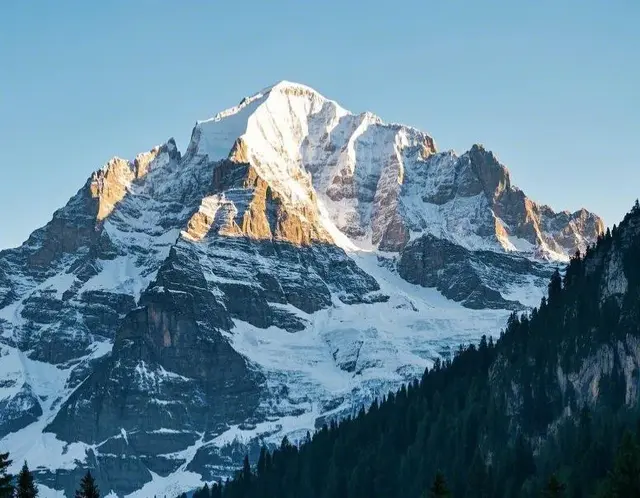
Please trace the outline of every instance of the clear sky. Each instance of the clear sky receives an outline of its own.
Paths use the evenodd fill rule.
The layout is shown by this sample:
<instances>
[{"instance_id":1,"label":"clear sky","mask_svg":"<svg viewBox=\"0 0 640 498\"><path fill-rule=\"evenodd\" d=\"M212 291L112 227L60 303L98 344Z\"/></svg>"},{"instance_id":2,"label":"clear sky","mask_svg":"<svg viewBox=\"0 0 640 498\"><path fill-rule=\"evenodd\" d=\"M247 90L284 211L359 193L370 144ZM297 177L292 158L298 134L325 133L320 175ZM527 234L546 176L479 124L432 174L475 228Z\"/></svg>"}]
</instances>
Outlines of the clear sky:
<instances>
[{"instance_id":1,"label":"clear sky","mask_svg":"<svg viewBox=\"0 0 640 498\"><path fill-rule=\"evenodd\" d=\"M191 0L186 1L112 0L102 2L33 0L0 4L0 247L17 245L42 224L79 189L89 175L114 155L129 158L173 136L183 152L195 121L206 118L281 79L303 82L355 112L371 110L386 120L412 125L431 133L441 150L452 148L461 153L477 142L492 150L511 169L513 181L532 198L560 210L585 207L603 216L608 224L617 223L640 194L640 1L636 0L488 0L320 1L246 0L242 2Z\"/></svg>"}]
</instances>

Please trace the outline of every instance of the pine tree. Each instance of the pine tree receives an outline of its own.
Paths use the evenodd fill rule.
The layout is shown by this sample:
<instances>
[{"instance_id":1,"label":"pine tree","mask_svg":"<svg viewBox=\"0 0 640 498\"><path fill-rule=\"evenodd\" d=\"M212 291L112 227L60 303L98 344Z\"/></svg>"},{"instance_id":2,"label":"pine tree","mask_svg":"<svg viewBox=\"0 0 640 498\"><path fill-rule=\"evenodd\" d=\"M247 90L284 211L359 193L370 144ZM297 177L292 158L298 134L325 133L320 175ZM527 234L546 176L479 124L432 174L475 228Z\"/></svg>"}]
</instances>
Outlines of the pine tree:
<instances>
[{"instance_id":1,"label":"pine tree","mask_svg":"<svg viewBox=\"0 0 640 498\"><path fill-rule=\"evenodd\" d=\"M489 495L489 490L487 484L487 473L486 466L477 447L469 469L467 477L468 486L467 487L467 496L477 498L485 497Z\"/></svg>"},{"instance_id":2,"label":"pine tree","mask_svg":"<svg viewBox=\"0 0 640 498\"><path fill-rule=\"evenodd\" d=\"M443 474L439 470L435 476L434 481L430 489L429 494L429 498L450 498L451 494L448 488Z\"/></svg>"},{"instance_id":3,"label":"pine tree","mask_svg":"<svg viewBox=\"0 0 640 498\"><path fill-rule=\"evenodd\" d=\"M95 481L89 470L82 479L80 485L80 489L76 491L75 498L100 498L99 491L95 483Z\"/></svg>"},{"instance_id":4,"label":"pine tree","mask_svg":"<svg viewBox=\"0 0 640 498\"><path fill-rule=\"evenodd\" d=\"M215 483L211 486L210 490L210 494L211 498L222 498L222 488L221 484L217 483Z\"/></svg>"},{"instance_id":5,"label":"pine tree","mask_svg":"<svg viewBox=\"0 0 640 498\"><path fill-rule=\"evenodd\" d=\"M208 484L204 483L206 484L202 487L193 492L192 498L210 498L210 492Z\"/></svg>"},{"instance_id":6,"label":"pine tree","mask_svg":"<svg viewBox=\"0 0 640 498\"><path fill-rule=\"evenodd\" d=\"M565 486L562 482L560 482L554 473L549 479L543 491L542 496L544 498L561 498L564 496Z\"/></svg>"},{"instance_id":7,"label":"pine tree","mask_svg":"<svg viewBox=\"0 0 640 498\"><path fill-rule=\"evenodd\" d=\"M263 446L260 451L259 457L257 465L257 474L260 478L261 477L265 474L267 469L266 464L266 457L267 449Z\"/></svg>"},{"instance_id":8,"label":"pine tree","mask_svg":"<svg viewBox=\"0 0 640 498\"><path fill-rule=\"evenodd\" d=\"M13 476L8 473L8 468L12 462L9 458L9 453L0 454L0 498L9 498L13 497L14 489L12 483Z\"/></svg>"},{"instance_id":9,"label":"pine tree","mask_svg":"<svg viewBox=\"0 0 640 498\"><path fill-rule=\"evenodd\" d=\"M244 483L248 485L251 481L252 475L251 467L249 461L248 455L245 455L243 462L242 478L244 482Z\"/></svg>"},{"instance_id":10,"label":"pine tree","mask_svg":"<svg viewBox=\"0 0 640 498\"><path fill-rule=\"evenodd\" d=\"M562 278L558 268L556 268L551 278L550 282L548 286L548 300L550 304L558 305L557 300L560 296L562 291Z\"/></svg>"},{"instance_id":11,"label":"pine tree","mask_svg":"<svg viewBox=\"0 0 640 498\"><path fill-rule=\"evenodd\" d=\"M598 247L591 245L583 259L576 253L563 281L560 272L554 272L548 299L526 316L514 311L498 341L482 338L478 344L460 348L452 358L439 359L424 374L419 384L411 381L382 401L338 422L333 417L299 448L286 441L271 453L263 450L252 473L247 463L222 489L224 498L353 498L436 497L484 498L587 497L602 489L599 498L640 497L640 424L635 442L627 441L616 458L616 447L624 430L638 417L637 407L624 404L623 354L614 355L613 376L607 376L598 390L598 403L580 412L575 392L562 393L555 374L557 369L567 372L580 370L583 361L603 345L611 344L631 333L636 337L640 318L640 236L635 227L631 235L628 220L619 227L619 240L631 246L618 245L629 289L623 302L610 302L617 314L608 312L609 299L600 307L601 287L611 242L602 239ZM523 407L510 415L511 395L502 392L514 382ZM550 421L561 419L564 408L580 415L564 419L549 433ZM547 475L547 469L566 469L562 482ZM216 492L211 487L211 498L223 498ZM442 471L432 482L436 468Z\"/></svg>"},{"instance_id":12,"label":"pine tree","mask_svg":"<svg viewBox=\"0 0 640 498\"><path fill-rule=\"evenodd\" d=\"M629 432L625 432L616 456L614 468L609 479L609 483L610 495L618 498L640 496L640 449Z\"/></svg>"},{"instance_id":13,"label":"pine tree","mask_svg":"<svg viewBox=\"0 0 640 498\"><path fill-rule=\"evenodd\" d=\"M16 498L35 498L38 494L38 490L34 482L33 476L28 467L27 463L25 462L18 476L17 483L16 494Z\"/></svg>"}]
</instances>

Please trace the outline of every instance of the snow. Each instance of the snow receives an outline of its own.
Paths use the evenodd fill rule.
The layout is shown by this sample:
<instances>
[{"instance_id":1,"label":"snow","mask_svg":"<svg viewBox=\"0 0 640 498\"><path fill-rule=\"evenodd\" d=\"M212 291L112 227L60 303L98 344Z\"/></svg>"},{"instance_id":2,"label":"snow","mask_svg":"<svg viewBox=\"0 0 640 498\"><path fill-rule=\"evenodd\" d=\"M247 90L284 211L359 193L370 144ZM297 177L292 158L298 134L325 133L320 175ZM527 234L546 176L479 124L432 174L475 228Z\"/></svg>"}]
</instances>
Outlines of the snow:
<instances>
[{"instance_id":1,"label":"snow","mask_svg":"<svg viewBox=\"0 0 640 498\"><path fill-rule=\"evenodd\" d=\"M444 298L437 290L418 287L408 283L387 268L388 262L378 260L379 254L356 251L349 254L359 266L377 279L383 292L391 297L387 303L345 305L336 299L332 307L309 315L289 305L280 304L276 306L302 318L309 324L305 330L293 334L276 327L261 329L236 319L234 328L224 335L236 350L247 357L253 367L261 371L266 377L266 389L260 409L262 421L251 425L235 425L205 444L202 440L183 451L165 457L187 459L181 469L165 478L153 474L153 480L131 497L175 495L202 485L201 477L184 469L202 445L221 447L235 442L248 443L256 438L265 443L279 444L285 434L294 442L302 440L308 431L313 432L319 417L340 416L355 410L406 381L420 375L436 358L453 352L461 342L477 341L484 334L497 336L509 312L498 310L470 310ZM353 371L342 368L348 362L354 363ZM175 430L159 429L157 433L175 433Z\"/></svg>"},{"instance_id":2,"label":"snow","mask_svg":"<svg viewBox=\"0 0 640 498\"><path fill-rule=\"evenodd\" d=\"M53 489L42 484L38 482L38 498L65 498L65 495L63 491ZM107 495L110 496L112 495Z\"/></svg>"},{"instance_id":3,"label":"snow","mask_svg":"<svg viewBox=\"0 0 640 498\"><path fill-rule=\"evenodd\" d=\"M537 307L540 305L541 300L546 294L545 290L548 282L546 280L530 276L525 277L527 284L515 283L508 285L501 290L502 297L508 300L519 302L530 308Z\"/></svg>"},{"instance_id":4,"label":"snow","mask_svg":"<svg viewBox=\"0 0 640 498\"><path fill-rule=\"evenodd\" d=\"M76 276L71 273L59 273L41 283L38 289L45 290L50 290L54 291L57 299L62 299L63 293L71 287L76 280Z\"/></svg>"},{"instance_id":5,"label":"snow","mask_svg":"<svg viewBox=\"0 0 640 498\"><path fill-rule=\"evenodd\" d=\"M141 274L140 267L136 266L129 256L121 256L115 259L103 261L101 264L102 268L100 273L86 282L86 284L82 287L82 291L89 291L104 290L129 294L138 297L143 289L146 288L150 280L150 277L144 278Z\"/></svg>"},{"instance_id":6,"label":"snow","mask_svg":"<svg viewBox=\"0 0 640 498\"><path fill-rule=\"evenodd\" d=\"M170 429L169 429L164 428L153 431L152 432L152 433L159 434L177 434L181 433L181 431Z\"/></svg>"},{"instance_id":7,"label":"snow","mask_svg":"<svg viewBox=\"0 0 640 498\"><path fill-rule=\"evenodd\" d=\"M180 466L176 472L171 474L167 477L163 477L151 471L152 480L146 484L139 490L126 496L129 498L147 498L152 496L163 497L174 497L186 491L190 491L196 488L205 485L200 475L186 470L187 466L195 456L197 451L203 446L203 435L201 434L199 439L191 446L180 452L168 456L177 459L184 460L184 463Z\"/></svg>"},{"instance_id":8,"label":"snow","mask_svg":"<svg viewBox=\"0 0 640 498\"><path fill-rule=\"evenodd\" d=\"M508 236L507 240L503 244L507 249L519 252L531 254L535 251L535 246L528 241L514 236Z\"/></svg>"},{"instance_id":9,"label":"snow","mask_svg":"<svg viewBox=\"0 0 640 498\"><path fill-rule=\"evenodd\" d=\"M302 166L304 141L310 137L310 129L319 130L329 135L342 119L351 116L347 111L308 87L288 82L282 82L248 99L241 105L219 114L213 119L198 123L194 147L198 154L205 155L211 159L222 159L228 155L238 137L247 145L249 155L260 176L276 191L294 205L307 205L320 210L320 221L322 226L341 247L355 249L354 244L335 227L325 206L319 207L313 198L313 188L309 174ZM214 214L219 201L213 203L204 203L202 209L209 214Z\"/></svg>"},{"instance_id":10,"label":"snow","mask_svg":"<svg viewBox=\"0 0 640 498\"><path fill-rule=\"evenodd\" d=\"M529 258L567 259L543 243L538 246L514 236L493 211L491 200L483 193L460 194L461 159L452 151L432 154L433 141L428 134L407 126L385 123L372 113L354 114L307 86L284 81L267 88L209 119L197 122L186 156L179 162L154 151L137 156L142 163L151 160L146 176L136 179L123 175L126 194L104 221L102 229L108 253L90 262L98 272L82 284L72 270L88 256L85 247L69 255L43 279L12 271L10 288L18 289L22 299L0 309L2 337L10 341L27 324L21 315L24 299L33 293L44 293L61 300L66 290L79 288L64 307L78 306L83 291L102 291L132 295L136 302L153 281L171 249L187 243L197 256L210 288L223 283L246 284L253 279L254 267L236 264L245 256L232 248L216 247L210 255L205 233L194 235L187 225L196 211L213 221L222 209L236 213L246 191L212 192L211 185L220 160L226 159L239 139L254 169L295 213L315 213L319 231L345 251L361 269L376 279L388 302L346 305L334 295L332 307L308 315L290 305L269 304L301 318L307 328L294 334L273 326L264 330L238 320L224 337L267 379L256 427L234 426L206 444L202 437L193 445L169 457L186 460L177 472L165 478L158 475L130 497L173 496L202 485L200 476L185 469L203 444L220 445L259 438L276 444L286 433L295 441L314 428L318 417L342 415L421 374L436 358L450 354L459 344L477 340L484 334L497 336L510 312L503 310L471 310L445 298L439 291L408 284L393 270L396 253L384 253L376 247L391 221L400 217L414 239L428 233L470 249L520 253ZM74 367L111 352L111 341L94 342L90 354L60 367L35 361L14 347L1 345L0 378L12 380L0 389L0 400L15 400L25 408L30 403L39 403L44 413L36 422L0 440L0 448L11 452L15 467L26 459L34 469L72 469L99 445L68 444L43 431L73 389L66 385ZM503 297L531 306L538 304L546 285L532 276L500 289ZM132 374L150 387L169 379L187 382L191 379L140 361ZM86 334L80 307L74 325L56 329L61 334ZM255 265L275 271L287 272L256 253ZM504 225L506 236L485 232L497 222ZM60 492L41 486L41 496L61 496ZM74 198L64 209L70 218L79 200ZM612 293L623 287L621 279L612 277ZM174 401L149 397L149 403L167 404ZM158 434L180 432L173 429L157 429ZM34 392L32 397L19 398L23 392ZM124 428L118 438L129 439ZM542 234L551 241L554 233ZM159 285L154 292L167 291Z\"/></svg>"},{"instance_id":11,"label":"snow","mask_svg":"<svg viewBox=\"0 0 640 498\"><path fill-rule=\"evenodd\" d=\"M166 370L160 365L157 366L155 370L149 369L144 360L140 360L136 366L134 372L138 376L140 384L152 385L156 385L165 381L166 380L176 380L189 381L190 379L181 375Z\"/></svg>"},{"instance_id":12,"label":"snow","mask_svg":"<svg viewBox=\"0 0 640 498\"><path fill-rule=\"evenodd\" d=\"M429 155L434 143L430 136L412 127L385 123L371 112L355 115L305 85L283 81L244 100L242 104L218 114L215 118L200 122L192 147L212 159L226 158L239 137L246 147L248 159L263 179L293 205L306 205L318 210L321 224L335 242L346 250L374 249L397 209L413 233L430 233L447 239L471 250L490 250L523 252L526 256L565 261L568 255L555 251L542 241L537 253L532 243L509 234L489 233L500 220L493 211L492 200L483 192L477 195L457 194L445 203L424 200L459 188L462 177L476 174L452 151ZM570 225L582 243L586 242L572 221ZM551 239L559 234L543 234Z\"/></svg>"},{"instance_id":13,"label":"snow","mask_svg":"<svg viewBox=\"0 0 640 498\"><path fill-rule=\"evenodd\" d=\"M16 381L16 385L27 384L39 401L43 414L37 421L18 431L9 434L0 440L0 447L10 452L13 461L10 471L17 474L24 460L28 461L31 470L46 469L54 471L58 469L74 469L78 463L86 460L86 450L91 447L83 443L68 443L58 440L54 434L43 432L44 428L53 420L60 405L73 392L67 386L67 381L74 367L63 369L50 364L30 359L24 353L13 347L1 346L0 378L7 380L12 379ZM81 360L85 362L102 356L111 351L110 342L95 342L92 346L92 352ZM11 390L1 389L0 396L5 398L12 395Z\"/></svg>"},{"instance_id":14,"label":"snow","mask_svg":"<svg viewBox=\"0 0 640 498\"><path fill-rule=\"evenodd\" d=\"M377 255L369 253L351 253L352 258L381 284L381 291L391 297L387 303L346 305L336 300L332 307L307 315L289 306L288 311L303 316L310 324L305 330L292 334L276 327L261 329L237 320L234 329L226 335L235 349L244 355L266 375L269 389L277 404L265 408L267 416L280 416L276 422L259 424L253 432L241 431L237 428L221 437L220 442L239 436L244 439L283 427L273 435L273 441L290 431L314 430L315 419L324 412L323 408L342 398L350 401L338 404L341 409L349 406L354 397L366 401L419 375L444 351L449 351L462 342L477 341L483 334L497 336L509 313L503 310L470 310L444 298L438 291L414 286L377 263ZM304 415L291 417L285 414L293 409L304 409ZM279 398L277 394L284 385L288 391L286 398ZM341 368L341 363L354 363L352 372Z\"/></svg>"},{"instance_id":15,"label":"snow","mask_svg":"<svg viewBox=\"0 0 640 498\"><path fill-rule=\"evenodd\" d=\"M317 406L311 405L310 410L302 415L296 416L284 416L275 421L267 421L256 424L255 429L247 430L242 429L237 425L232 427L219 436L214 439L211 444L215 446L220 447L236 442L247 444L255 438L259 438L265 443L279 444L284 434L290 435L296 433L301 435L300 439L303 438L307 431L313 432L314 423L316 419L320 414ZM289 438L292 443L298 442L296 438Z\"/></svg>"},{"instance_id":16,"label":"snow","mask_svg":"<svg viewBox=\"0 0 640 498\"><path fill-rule=\"evenodd\" d=\"M204 484L200 475L189 471L182 470L165 477L163 477L151 471L152 480L146 484L139 490L126 496L126 498L173 497L179 496L181 493L191 491L203 486Z\"/></svg>"},{"instance_id":17,"label":"snow","mask_svg":"<svg viewBox=\"0 0 640 498\"><path fill-rule=\"evenodd\" d=\"M29 384L40 402L43 414L38 421L17 432L11 433L0 440L0 446L11 453L13 463L10 472L17 472L24 461L28 461L31 469L72 469L76 467L78 461L84 461L87 445L80 443L67 444L59 440L52 434L43 432L44 427L53 419L61 400L70 394L69 390L65 388L66 381L72 369L63 370L49 364L32 360L16 349L4 347L6 352L0 363L3 378L20 378ZM100 347L93 354L100 354Z\"/></svg>"}]
</instances>

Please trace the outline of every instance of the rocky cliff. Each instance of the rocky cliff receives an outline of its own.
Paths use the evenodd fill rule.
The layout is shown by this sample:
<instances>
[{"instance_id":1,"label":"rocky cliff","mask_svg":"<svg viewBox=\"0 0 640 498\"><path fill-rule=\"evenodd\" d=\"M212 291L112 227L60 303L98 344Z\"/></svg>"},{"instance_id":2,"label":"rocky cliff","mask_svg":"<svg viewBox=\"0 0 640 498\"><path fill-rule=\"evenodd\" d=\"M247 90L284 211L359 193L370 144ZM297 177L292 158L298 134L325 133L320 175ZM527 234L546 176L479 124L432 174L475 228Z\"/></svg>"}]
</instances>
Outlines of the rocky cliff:
<instances>
[{"instance_id":1,"label":"rocky cliff","mask_svg":"<svg viewBox=\"0 0 640 498\"><path fill-rule=\"evenodd\" d=\"M532 201L511 184L508 171L492 153L477 145L463 155L438 151L432 137L411 127L385 123L370 113L354 115L308 87L283 81L194 126L188 150L181 156L173 139L130 161L115 157L93 175L74 197L20 247L0 252L0 407L0 445L12 451L16 463L28 458L48 496L64 490L69 496L86 466L92 468L104 493L141 496L175 493L230 472L243 452L262 442L275 444L285 433L294 439L328 418L339 417L420 373L430 362L482 333L497 335L510 311L538 303L554 266L595 240L602 230L602 220L587 211L557 213ZM623 282L614 282L609 290L614 294Z\"/></svg>"}]
</instances>

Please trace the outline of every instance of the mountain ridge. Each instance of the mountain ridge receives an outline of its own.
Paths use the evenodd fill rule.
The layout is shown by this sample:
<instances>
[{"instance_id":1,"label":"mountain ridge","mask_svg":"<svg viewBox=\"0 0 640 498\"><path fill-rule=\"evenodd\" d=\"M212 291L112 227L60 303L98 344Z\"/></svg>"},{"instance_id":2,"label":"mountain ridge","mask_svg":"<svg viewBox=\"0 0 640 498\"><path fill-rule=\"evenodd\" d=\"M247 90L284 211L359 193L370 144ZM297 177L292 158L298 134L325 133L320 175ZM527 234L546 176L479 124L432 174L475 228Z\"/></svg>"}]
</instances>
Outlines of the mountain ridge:
<instances>
[{"instance_id":1,"label":"mountain ridge","mask_svg":"<svg viewBox=\"0 0 640 498\"><path fill-rule=\"evenodd\" d=\"M573 257L563 277L557 270L550 279L548 296L527 314L512 313L497 342L483 336L479 342L459 349L454 359L438 360L421 377L338 423L325 424L297 446L285 440L278 448L264 448L226 483L217 480L210 495L228 498L275 496L422 497L436 479L444 490L445 475L450 496L523 497L553 496L600 497L637 496L640 491L638 468L640 464L640 425L638 369L640 362L640 317L638 305L640 297L640 206L638 202L622 221L583 254Z\"/></svg>"},{"instance_id":2,"label":"mountain ridge","mask_svg":"<svg viewBox=\"0 0 640 498\"><path fill-rule=\"evenodd\" d=\"M459 344L499 329L511 311L538 303L554 267L546 259L566 259L571 252L596 239L603 227L600 219L586 211L582 220L545 210L511 188L506 170L491 153L479 148L465 156L437 152L433 138L413 128L385 124L371 113L354 115L305 86L276 85L239 105L195 125L188 149L181 155L173 139L131 160L113 159L95 173L46 226L35 231L21 247L0 252L0 367L8 381L0 387L0 438L20 460L27 458L50 493L71 492L83 468L95 468L101 489L123 495L143 496L151 485L163 490L196 485L201 480L230 473L237 463L238 448L300 435L324 420L340 417L418 375L438 357L446 357ZM443 259L424 258L444 243Z\"/></svg>"}]
</instances>

